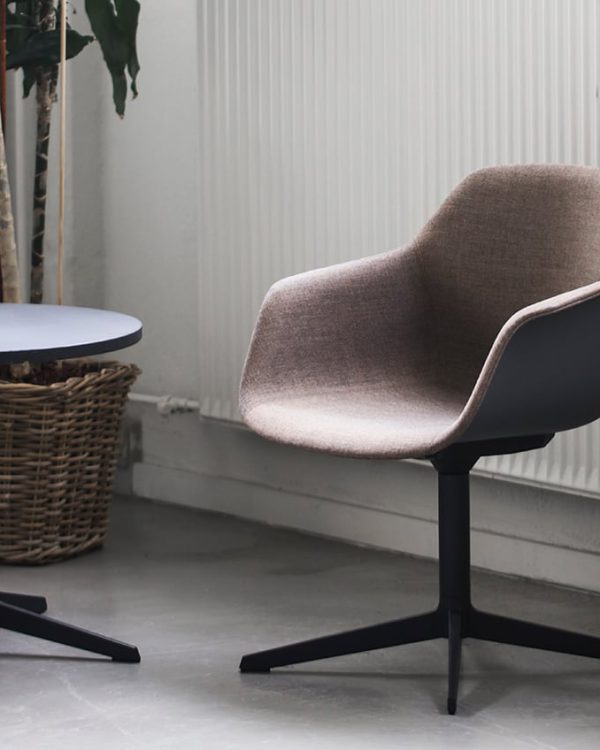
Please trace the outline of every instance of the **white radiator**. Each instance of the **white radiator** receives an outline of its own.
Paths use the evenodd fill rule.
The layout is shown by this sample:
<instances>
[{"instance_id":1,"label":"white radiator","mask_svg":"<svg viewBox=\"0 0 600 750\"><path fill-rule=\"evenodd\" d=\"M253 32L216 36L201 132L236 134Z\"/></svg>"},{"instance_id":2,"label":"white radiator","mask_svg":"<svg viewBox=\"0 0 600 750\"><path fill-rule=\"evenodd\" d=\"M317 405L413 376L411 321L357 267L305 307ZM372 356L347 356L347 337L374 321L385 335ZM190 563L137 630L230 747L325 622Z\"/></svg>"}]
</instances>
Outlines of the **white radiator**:
<instances>
[{"instance_id":1,"label":"white radiator","mask_svg":"<svg viewBox=\"0 0 600 750\"><path fill-rule=\"evenodd\" d=\"M203 414L226 419L237 419L237 385L253 322L264 293L273 280L303 270L393 248L409 240L462 176L483 165L522 162L562 162L598 165L598 101L600 8L595 0L199 0L199 53L201 126L200 339ZM560 436L544 451L481 461L480 470L577 492L600 494L600 433L595 426Z\"/></svg>"}]
</instances>

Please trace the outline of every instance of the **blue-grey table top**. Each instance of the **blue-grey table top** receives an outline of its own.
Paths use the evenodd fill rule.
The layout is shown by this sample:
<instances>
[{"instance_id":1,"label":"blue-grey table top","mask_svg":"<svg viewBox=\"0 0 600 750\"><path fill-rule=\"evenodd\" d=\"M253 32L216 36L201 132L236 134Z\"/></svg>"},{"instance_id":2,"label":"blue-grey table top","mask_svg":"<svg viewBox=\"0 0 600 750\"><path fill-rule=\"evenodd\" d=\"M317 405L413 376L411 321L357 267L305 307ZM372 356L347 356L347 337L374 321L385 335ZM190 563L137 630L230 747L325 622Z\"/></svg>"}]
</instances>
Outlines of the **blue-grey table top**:
<instances>
[{"instance_id":1,"label":"blue-grey table top","mask_svg":"<svg viewBox=\"0 0 600 750\"><path fill-rule=\"evenodd\" d=\"M105 353L121 349L136 343L142 337L142 324L137 318L120 313L92 308L39 304L16 304L2 303L0 307L0 364L15 363L25 361L39 362Z\"/></svg>"}]
</instances>

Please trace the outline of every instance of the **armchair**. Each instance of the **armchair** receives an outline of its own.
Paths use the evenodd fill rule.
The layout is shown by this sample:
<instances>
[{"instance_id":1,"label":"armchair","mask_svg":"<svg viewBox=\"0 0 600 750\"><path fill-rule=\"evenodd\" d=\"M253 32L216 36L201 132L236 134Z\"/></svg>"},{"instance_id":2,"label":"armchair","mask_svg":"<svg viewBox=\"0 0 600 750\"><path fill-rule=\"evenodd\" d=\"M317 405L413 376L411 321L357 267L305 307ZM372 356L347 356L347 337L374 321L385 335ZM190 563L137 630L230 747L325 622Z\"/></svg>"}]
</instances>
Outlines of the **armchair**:
<instances>
[{"instance_id":1,"label":"armchair","mask_svg":"<svg viewBox=\"0 0 600 750\"><path fill-rule=\"evenodd\" d=\"M600 416L600 170L584 167L533 165L487 168L471 174L455 189L411 244L397 250L279 280L268 292L259 315L243 373L240 395L240 408L247 426L270 440L343 456L386 459L421 458L430 460L439 475L439 606L432 612L244 656L239 667L244 672L265 672L275 667L435 638L449 639L448 713L456 712L462 639L469 637L600 658L600 639L479 611L470 603L469 472L481 456L511 453L545 447L555 433L589 423Z\"/></svg>"}]
</instances>

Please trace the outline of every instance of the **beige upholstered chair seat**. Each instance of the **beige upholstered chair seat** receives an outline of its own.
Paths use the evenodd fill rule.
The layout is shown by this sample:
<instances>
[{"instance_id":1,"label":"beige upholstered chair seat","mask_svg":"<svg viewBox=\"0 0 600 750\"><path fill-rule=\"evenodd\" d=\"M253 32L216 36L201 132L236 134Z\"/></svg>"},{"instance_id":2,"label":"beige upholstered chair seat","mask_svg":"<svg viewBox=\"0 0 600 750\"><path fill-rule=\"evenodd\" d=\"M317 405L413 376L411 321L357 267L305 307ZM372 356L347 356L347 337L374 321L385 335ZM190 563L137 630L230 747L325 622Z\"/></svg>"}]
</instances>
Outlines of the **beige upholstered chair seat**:
<instances>
[{"instance_id":1,"label":"beige upholstered chair seat","mask_svg":"<svg viewBox=\"0 0 600 750\"><path fill-rule=\"evenodd\" d=\"M357 456L397 457L401 452L413 456L429 454L436 444L441 444L462 412L463 402L450 398L438 388L415 384L409 389L400 390L394 382L374 385L356 385L299 396L281 394L256 406L250 414L253 429L267 436L276 434L281 442L315 450Z\"/></svg>"},{"instance_id":2,"label":"beige upholstered chair seat","mask_svg":"<svg viewBox=\"0 0 600 750\"><path fill-rule=\"evenodd\" d=\"M536 166L490 167L472 174L457 187L414 240L398 250L289 277L274 284L263 303L242 377L240 405L244 421L261 435L280 442L348 456L393 458L430 456L455 442L554 432L584 424L600 416L594 367L585 367L586 352L599 351L595 309L584 312L586 302L600 298L600 170L584 167ZM568 313L572 307L583 310L581 320ZM555 319L547 331L543 320ZM560 339L560 351L553 345Z\"/></svg>"}]
</instances>

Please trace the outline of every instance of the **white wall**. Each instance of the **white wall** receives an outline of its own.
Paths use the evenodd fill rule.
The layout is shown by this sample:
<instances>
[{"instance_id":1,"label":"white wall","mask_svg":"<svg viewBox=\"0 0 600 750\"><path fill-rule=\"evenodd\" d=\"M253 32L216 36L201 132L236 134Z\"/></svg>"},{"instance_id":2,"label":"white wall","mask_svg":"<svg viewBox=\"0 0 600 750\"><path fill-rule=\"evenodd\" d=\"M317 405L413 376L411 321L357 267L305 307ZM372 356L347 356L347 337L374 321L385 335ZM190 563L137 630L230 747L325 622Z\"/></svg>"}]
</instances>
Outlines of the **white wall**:
<instances>
[{"instance_id":1,"label":"white wall","mask_svg":"<svg viewBox=\"0 0 600 750\"><path fill-rule=\"evenodd\" d=\"M170 1L143 0L140 31L140 98L129 104L124 122L112 114L109 83L96 48L72 65L72 194L71 264L73 301L107 306L140 316L146 325L143 343L121 356L137 360L145 370L136 390L228 401L238 376L241 338L232 328L242 299L246 336L263 290L274 275L335 259L327 240L352 255L383 249L408 235L463 171L486 161L507 160L515 143L523 159L539 155L576 161L596 159L598 140L564 113L582 112L588 124L596 121L595 71L582 70L578 50L567 40L574 25L582 30L588 52L596 48L598 16L595 2L543 0L527 3L522 35L511 34L519 0L486 2L494 14L478 28L482 4L474 0L407 2L347 0ZM272 446L236 428L180 414L160 419L149 406L137 405L130 416L133 463L120 476L121 485L142 495L229 512L419 554L435 553L435 499L432 471L407 464L343 461ZM362 177L375 181L373 155L367 148L345 178L328 171L325 187L333 180L339 189L336 216L334 224L327 217L332 205L306 196L323 156L314 128L306 134L300 120L312 105L316 66L293 68L302 79L294 111L282 115L296 122L297 151L289 162L276 124L280 99L273 98L270 126L261 131L259 113L247 133L219 84L236 71L252 83L267 72L264 56L278 26L255 27L261 14L280 12L279 23L299 35L288 52L310 56L309 44L324 42L323 36L310 36L323 12L330 32L335 34L336 10L358 14L360 34L372 33L383 23L387 34L384 46L373 43L382 67L384 49L397 55L395 75L406 78L408 48L394 49L393 28L405 31L402 14L444 10L446 21L424 47L409 48L423 61L422 78L409 79L411 95L397 106L402 117L384 136L401 154L400 162L388 161L387 185L393 182L392 169L423 168L415 177L399 172L395 190L380 192L386 200L384 228L373 220ZM478 478L474 487L475 562L485 567L600 589L599 502ZM482 121L474 100L449 98L448 79L426 78L439 68L448 38L464 53L453 12L468 6L475 13L469 31L483 65L493 65L479 34L499 33L516 51L506 63L521 86L518 111L510 118L504 106L511 92L504 84L481 95L498 106L491 122ZM423 129L442 122L456 139L463 135L455 118L456 108L466 108L483 130L472 142L471 157L458 166L456 151L447 152L442 130L423 130L415 148L400 125L415 107ZM344 104L335 128L354 127L354 136L381 135L379 122L367 120L361 96L375 97L380 114L394 105L362 78L358 98ZM228 69L224 32L239 33L233 14L238 11L263 35L254 64ZM528 76L520 77L518 67L529 30L542 18ZM524 132L531 99L538 119L548 115L542 147ZM567 63L578 84L557 96L554 87ZM277 236L291 236L284 255L277 257ZM294 255L289 250L313 239L309 254ZM549 73L541 92L530 83L546 69ZM335 68L328 67L327 87L335 95ZM259 255L264 242L276 261L268 263ZM330 117L335 98L320 97ZM198 47L198 28L212 52ZM380 15L387 8L393 15L395 27ZM219 379L220 365L229 362L226 378ZM249 217L262 223L248 233ZM218 149L233 145L221 161ZM246 106L259 106L246 92ZM280 192L291 179L292 194ZM336 69L345 81L352 71ZM206 27L206 12L212 13L211 27ZM215 310L219 295L227 304ZM469 67L462 56L455 64Z\"/></svg>"},{"instance_id":2,"label":"white wall","mask_svg":"<svg viewBox=\"0 0 600 750\"><path fill-rule=\"evenodd\" d=\"M33 180L33 150L35 142L35 119L33 98L28 101L23 100L20 74L9 74L7 78L7 125L5 139L11 186L12 205L15 222L15 230L20 266L22 289L27 290L26 264L31 228L31 215Z\"/></svg>"},{"instance_id":3,"label":"white wall","mask_svg":"<svg viewBox=\"0 0 600 750\"><path fill-rule=\"evenodd\" d=\"M198 389L197 241L198 88L196 3L192 0L144 0L140 17L139 38L140 75L138 100L128 101L125 119L119 120L112 108L110 85L97 44L84 52L72 67L73 194L75 224L71 240L75 251L74 301L84 304L99 304L141 317L144 324L144 340L127 356L136 358L144 372L137 388L150 393L171 392L196 398ZM77 13L78 28L83 28L84 13Z\"/></svg>"}]
</instances>

